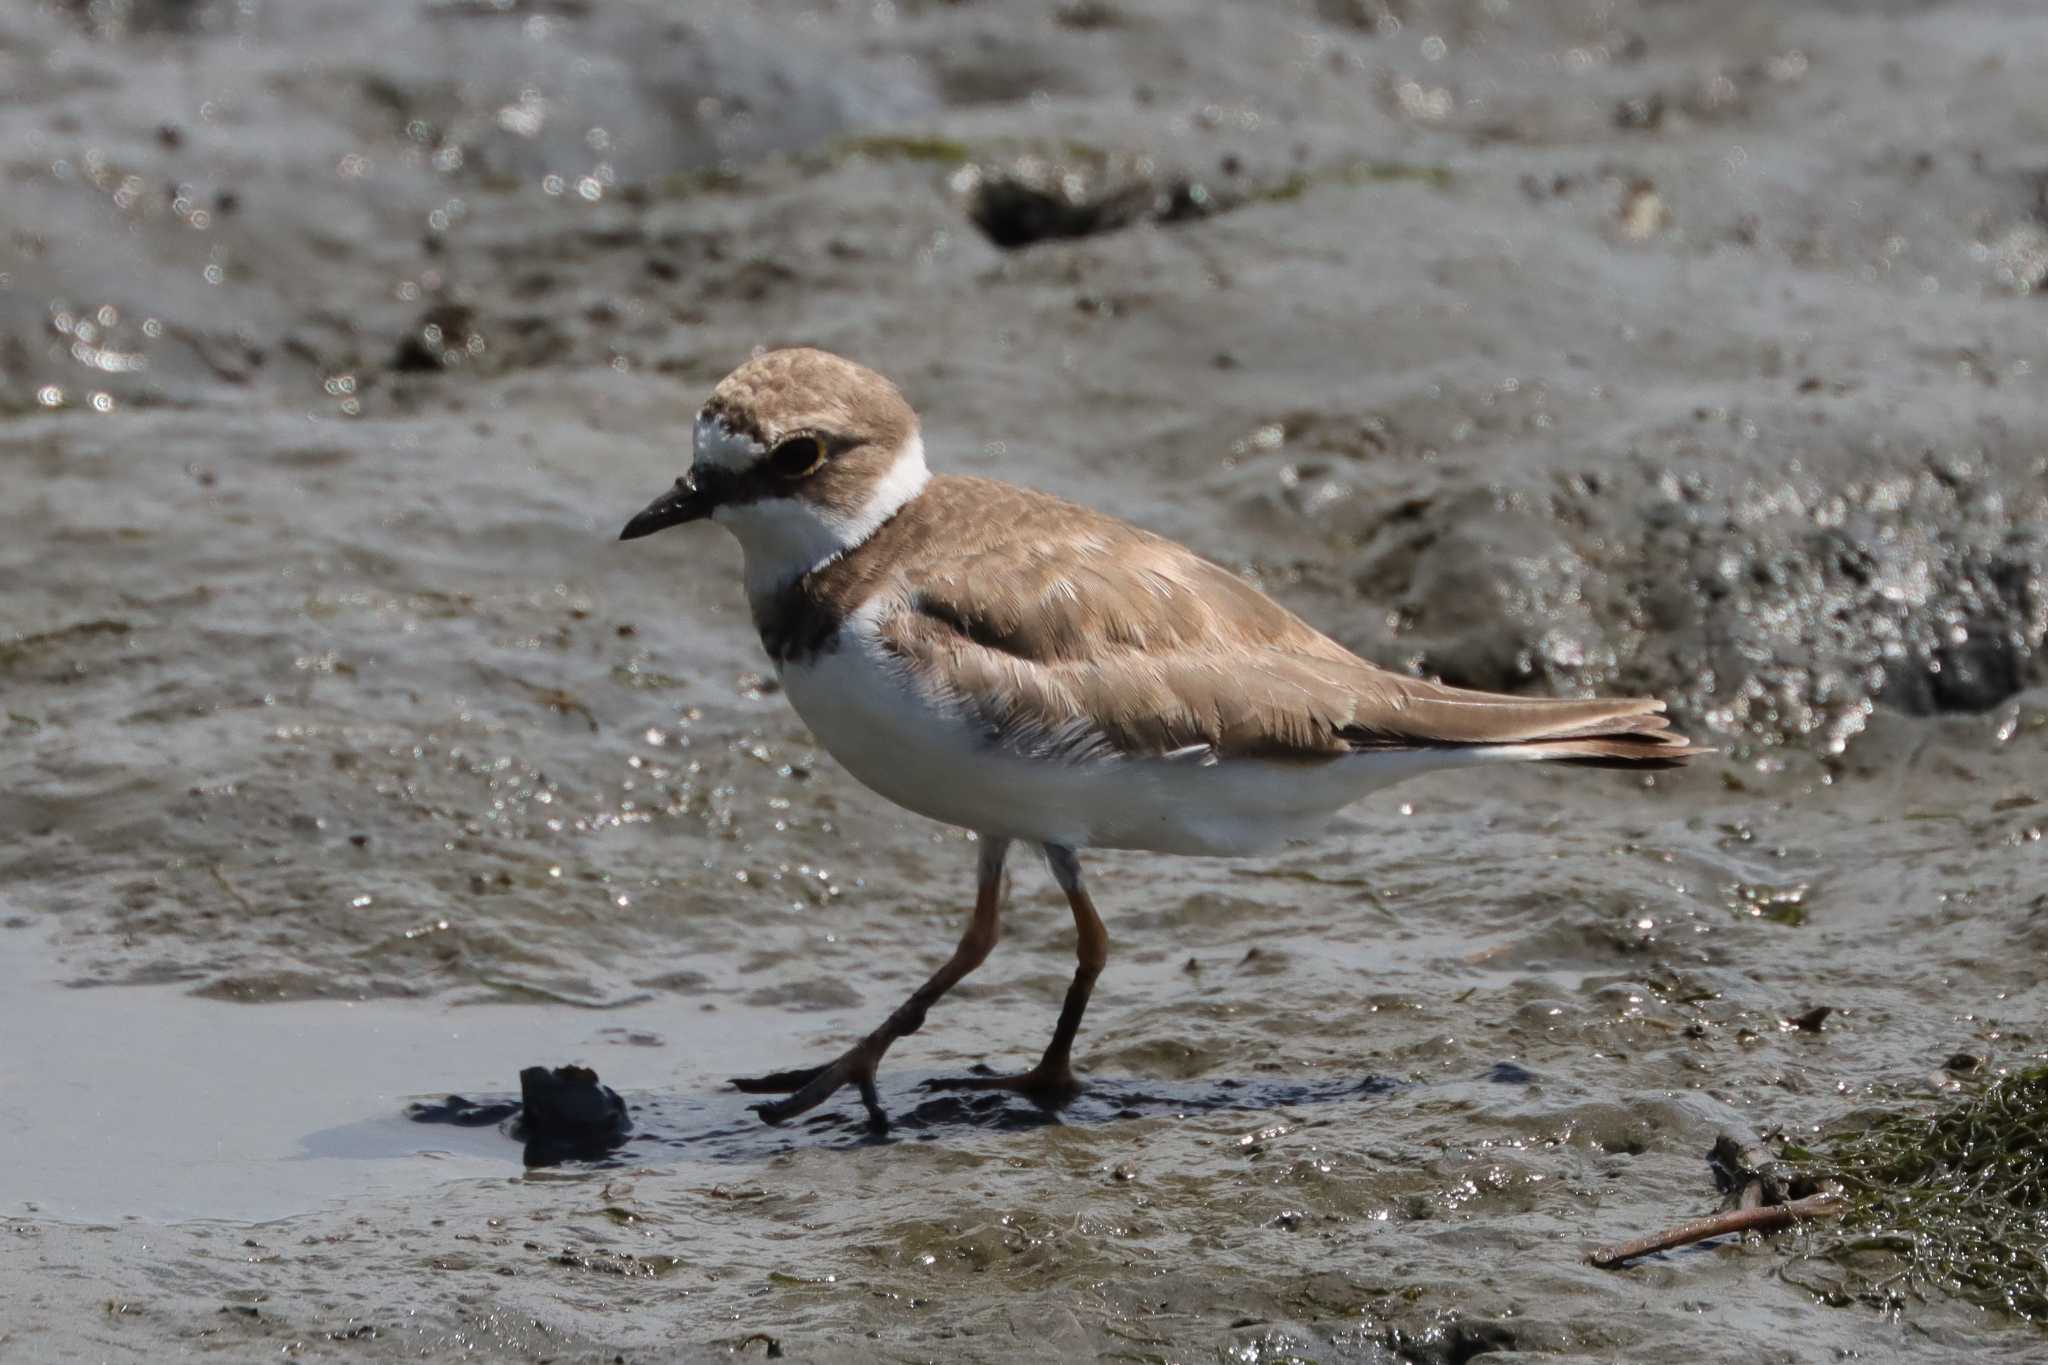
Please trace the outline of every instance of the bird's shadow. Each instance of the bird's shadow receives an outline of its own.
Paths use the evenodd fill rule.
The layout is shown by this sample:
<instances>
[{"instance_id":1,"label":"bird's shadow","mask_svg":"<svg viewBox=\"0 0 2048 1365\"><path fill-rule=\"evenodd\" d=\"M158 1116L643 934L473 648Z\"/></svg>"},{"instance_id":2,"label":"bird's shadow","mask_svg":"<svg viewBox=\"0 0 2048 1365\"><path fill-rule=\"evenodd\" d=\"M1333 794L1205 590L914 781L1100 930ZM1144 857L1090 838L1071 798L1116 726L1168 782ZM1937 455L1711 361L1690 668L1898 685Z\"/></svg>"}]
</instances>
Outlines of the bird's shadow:
<instances>
[{"instance_id":1,"label":"bird's shadow","mask_svg":"<svg viewBox=\"0 0 2048 1365\"><path fill-rule=\"evenodd\" d=\"M812 1113L782 1125L767 1126L738 1091L642 1092L626 1095L633 1128L612 1150L594 1159L536 1160L530 1143L525 1150L528 1166L561 1165L569 1169L608 1169L683 1156L701 1160L742 1162L764 1159L799 1145L859 1146L936 1140L972 1132L1013 1132L1052 1126L1090 1127L1150 1118L1176 1118L1228 1112L1253 1113L1344 1103L1391 1093L1398 1083L1381 1077L1300 1081L1223 1078L1189 1081L1091 1080L1080 1094L1056 1109L1006 1091L948 1091L912 1081L889 1086L881 1096L891 1119L887 1132L874 1132L852 1089L841 1093ZM414 1122L475 1127L477 1113L498 1117L518 1108L507 1097L479 1096L463 1117L446 1104L414 1104L407 1113Z\"/></svg>"}]
</instances>

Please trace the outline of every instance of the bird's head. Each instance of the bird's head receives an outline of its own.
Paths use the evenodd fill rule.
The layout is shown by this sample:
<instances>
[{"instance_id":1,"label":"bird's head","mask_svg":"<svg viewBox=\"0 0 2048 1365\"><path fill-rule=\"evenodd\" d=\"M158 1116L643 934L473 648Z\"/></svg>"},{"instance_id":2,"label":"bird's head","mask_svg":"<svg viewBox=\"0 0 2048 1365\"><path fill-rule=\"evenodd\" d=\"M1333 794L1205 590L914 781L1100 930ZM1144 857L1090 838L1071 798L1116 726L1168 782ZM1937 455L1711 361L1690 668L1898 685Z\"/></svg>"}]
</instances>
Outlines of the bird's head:
<instances>
[{"instance_id":1,"label":"bird's head","mask_svg":"<svg viewBox=\"0 0 2048 1365\"><path fill-rule=\"evenodd\" d=\"M899 391L883 375L815 348L767 351L721 380L694 420L692 465L676 485L628 522L619 538L634 539L705 517L725 524L742 544L750 585L783 583L854 548L918 494L928 478L916 415Z\"/></svg>"}]
</instances>

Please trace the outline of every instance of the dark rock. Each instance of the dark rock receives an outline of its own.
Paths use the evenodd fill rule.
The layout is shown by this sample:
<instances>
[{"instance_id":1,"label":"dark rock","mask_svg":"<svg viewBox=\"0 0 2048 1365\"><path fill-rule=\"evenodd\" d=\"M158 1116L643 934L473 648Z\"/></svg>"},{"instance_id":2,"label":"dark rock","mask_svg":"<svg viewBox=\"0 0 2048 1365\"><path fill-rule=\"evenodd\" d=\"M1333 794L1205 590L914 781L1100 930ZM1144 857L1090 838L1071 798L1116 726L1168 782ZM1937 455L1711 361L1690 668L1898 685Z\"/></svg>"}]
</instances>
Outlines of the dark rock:
<instances>
[{"instance_id":1,"label":"dark rock","mask_svg":"<svg viewBox=\"0 0 2048 1365\"><path fill-rule=\"evenodd\" d=\"M573 1160L600 1160L621 1145L633 1130L627 1106L617 1092L601 1084L593 1069L571 1065L557 1068L529 1067L521 1071L521 1101L476 1102L459 1095L450 1095L440 1102L415 1102L405 1110L411 1121L473 1127L502 1124L508 1135L525 1142L524 1161L530 1167L550 1166Z\"/></svg>"},{"instance_id":2,"label":"dark rock","mask_svg":"<svg viewBox=\"0 0 2048 1365\"><path fill-rule=\"evenodd\" d=\"M530 1067L521 1071L522 1112L509 1131L526 1142L525 1163L530 1166L554 1165L566 1160L593 1160L601 1158L623 1142L633 1129L627 1107L617 1092L601 1084L592 1069L572 1065L558 1068Z\"/></svg>"},{"instance_id":3,"label":"dark rock","mask_svg":"<svg viewBox=\"0 0 2048 1365\"><path fill-rule=\"evenodd\" d=\"M1522 1332L1507 1322L1453 1319L1412 1335L1397 1328L1390 1330L1388 1344L1403 1365L1463 1365L1479 1356L1495 1352L1515 1353L1521 1349Z\"/></svg>"},{"instance_id":4,"label":"dark rock","mask_svg":"<svg viewBox=\"0 0 2048 1365\"><path fill-rule=\"evenodd\" d=\"M466 304L442 301L424 311L416 326L401 339L390 363L392 369L407 373L437 372L464 364L483 350L482 337L474 330L475 310Z\"/></svg>"},{"instance_id":5,"label":"dark rock","mask_svg":"<svg viewBox=\"0 0 2048 1365\"><path fill-rule=\"evenodd\" d=\"M1811 1008L1797 1015L1786 1018L1784 1024L1794 1030L1810 1032L1823 1032L1824 1021L1834 1012L1832 1007L1823 1005Z\"/></svg>"},{"instance_id":6,"label":"dark rock","mask_svg":"<svg viewBox=\"0 0 2048 1365\"><path fill-rule=\"evenodd\" d=\"M1723 1207L1730 1209L1756 1205L1773 1206L1816 1193L1819 1188L1813 1179L1776 1155L1754 1135L1723 1134L1717 1138L1706 1157L1717 1188L1723 1196Z\"/></svg>"},{"instance_id":7,"label":"dark rock","mask_svg":"<svg viewBox=\"0 0 2048 1365\"><path fill-rule=\"evenodd\" d=\"M1003 168L980 168L967 201L968 216L993 244L1009 250L1048 240L1085 237L1124 229L1144 222L1177 223L1208 217L1244 202L1243 195L1221 193L1204 183L1188 177L1117 176L1100 169L1027 156Z\"/></svg>"}]
</instances>

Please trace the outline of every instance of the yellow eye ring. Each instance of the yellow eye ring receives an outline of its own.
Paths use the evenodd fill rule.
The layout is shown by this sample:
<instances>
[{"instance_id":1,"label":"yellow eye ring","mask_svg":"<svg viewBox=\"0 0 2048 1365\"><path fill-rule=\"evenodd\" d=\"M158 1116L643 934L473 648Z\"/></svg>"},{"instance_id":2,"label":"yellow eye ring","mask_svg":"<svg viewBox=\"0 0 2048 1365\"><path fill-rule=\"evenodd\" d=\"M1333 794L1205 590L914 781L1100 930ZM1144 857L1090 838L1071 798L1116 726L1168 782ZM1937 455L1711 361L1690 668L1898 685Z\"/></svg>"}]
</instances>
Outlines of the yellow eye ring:
<instances>
[{"instance_id":1,"label":"yellow eye ring","mask_svg":"<svg viewBox=\"0 0 2048 1365\"><path fill-rule=\"evenodd\" d=\"M825 462L827 451L823 439L813 435L800 435L784 440L771 451L768 458L771 469L780 477L791 479L802 478L814 472Z\"/></svg>"}]
</instances>

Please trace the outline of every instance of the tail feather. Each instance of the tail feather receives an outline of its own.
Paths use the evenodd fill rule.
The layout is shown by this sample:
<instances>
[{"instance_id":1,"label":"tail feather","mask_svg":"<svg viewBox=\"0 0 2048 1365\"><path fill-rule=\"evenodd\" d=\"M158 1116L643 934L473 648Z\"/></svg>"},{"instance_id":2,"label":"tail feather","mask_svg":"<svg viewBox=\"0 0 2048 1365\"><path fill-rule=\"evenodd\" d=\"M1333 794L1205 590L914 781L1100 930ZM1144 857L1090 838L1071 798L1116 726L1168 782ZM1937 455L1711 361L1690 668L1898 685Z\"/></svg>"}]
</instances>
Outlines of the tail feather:
<instances>
[{"instance_id":1,"label":"tail feather","mask_svg":"<svg viewBox=\"0 0 2048 1365\"><path fill-rule=\"evenodd\" d=\"M1484 748L1523 757L1622 767L1674 767L1697 752L1685 737L1672 730L1662 702L1653 698L1528 698L1458 689L1419 680L1402 679L1374 695L1358 721L1338 732L1357 749Z\"/></svg>"},{"instance_id":2,"label":"tail feather","mask_svg":"<svg viewBox=\"0 0 2048 1365\"><path fill-rule=\"evenodd\" d=\"M1484 751L1490 756L1615 768L1662 769L1677 767L1704 750L1694 748L1686 737L1672 730L1662 702L1653 698L1529 698L1478 692L1404 678L1395 694L1373 709L1373 719L1339 731L1357 749L1438 749Z\"/></svg>"},{"instance_id":3,"label":"tail feather","mask_svg":"<svg viewBox=\"0 0 2048 1365\"><path fill-rule=\"evenodd\" d=\"M1561 762L1590 767L1643 770L1660 770L1680 767L1697 754L1710 751L1693 748L1685 737L1661 728L1655 731L1604 735L1570 739L1536 741L1511 746L1509 751L1536 760Z\"/></svg>"}]
</instances>

